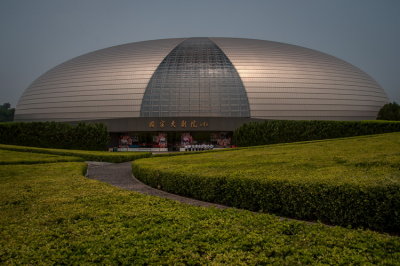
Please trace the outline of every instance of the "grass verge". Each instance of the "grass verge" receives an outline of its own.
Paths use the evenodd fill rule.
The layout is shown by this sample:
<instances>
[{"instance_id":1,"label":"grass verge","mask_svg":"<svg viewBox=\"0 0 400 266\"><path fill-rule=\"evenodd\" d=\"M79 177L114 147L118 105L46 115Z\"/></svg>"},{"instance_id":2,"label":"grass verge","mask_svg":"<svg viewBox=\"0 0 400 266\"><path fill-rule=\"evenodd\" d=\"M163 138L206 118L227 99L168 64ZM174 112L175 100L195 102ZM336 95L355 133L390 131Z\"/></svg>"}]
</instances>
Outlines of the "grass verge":
<instances>
[{"instance_id":1,"label":"grass verge","mask_svg":"<svg viewBox=\"0 0 400 266\"><path fill-rule=\"evenodd\" d=\"M7 150L0 150L0 165L11 164L33 164L53 162L70 162L83 161L84 159L79 157L65 156L46 154L40 154L36 153L34 154L26 152L19 152Z\"/></svg>"},{"instance_id":2,"label":"grass verge","mask_svg":"<svg viewBox=\"0 0 400 266\"><path fill-rule=\"evenodd\" d=\"M257 214L242 210L232 209L223 210L190 206L167 200L122 190L100 182L84 178L85 164L80 162L72 163L53 163L29 165L0 165L0 263L5 264L166 264L277 264L282 265L305 264L379 264L396 265L400 260L400 238L370 231L356 230L292 221L281 221L276 217L266 214Z\"/></svg>"},{"instance_id":3,"label":"grass verge","mask_svg":"<svg viewBox=\"0 0 400 266\"><path fill-rule=\"evenodd\" d=\"M265 146L221 152L214 152L192 155L143 159L133 162L133 171L135 176L151 186L158 187L170 192L204 200L256 211L263 211L294 218L310 220L319 220L327 223L348 226L365 227L377 230L392 232L400 232L400 142L400 133L390 133L386 134L334 140Z\"/></svg>"},{"instance_id":4,"label":"grass verge","mask_svg":"<svg viewBox=\"0 0 400 266\"><path fill-rule=\"evenodd\" d=\"M73 150L59 149L55 149L41 148L22 146L10 145L0 144L0 150L7 150L25 152L40 153L57 155L70 156L80 157L88 161L100 161L117 163L131 161L141 158L150 157L152 153L148 152L118 152L96 151Z\"/></svg>"}]
</instances>

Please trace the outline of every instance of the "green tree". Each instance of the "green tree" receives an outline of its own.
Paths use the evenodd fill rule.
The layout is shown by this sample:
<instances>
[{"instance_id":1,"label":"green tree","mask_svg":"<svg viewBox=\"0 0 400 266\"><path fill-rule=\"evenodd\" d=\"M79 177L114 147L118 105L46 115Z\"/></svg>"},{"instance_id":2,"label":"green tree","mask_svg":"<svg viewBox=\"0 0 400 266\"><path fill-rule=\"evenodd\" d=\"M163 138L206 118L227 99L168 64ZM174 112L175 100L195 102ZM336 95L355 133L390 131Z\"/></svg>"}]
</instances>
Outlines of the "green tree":
<instances>
[{"instance_id":1,"label":"green tree","mask_svg":"<svg viewBox=\"0 0 400 266\"><path fill-rule=\"evenodd\" d=\"M380 110L377 117L378 120L383 120L400 121L400 105L395 102L391 103L389 103L384 105Z\"/></svg>"},{"instance_id":2,"label":"green tree","mask_svg":"<svg viewBox=\"0 0 400 266\"><path fill-rule=\"evenodd\" d=\"M15 108L11 108L11 107L10 103L4 103L4 104L0 106L0 122L2 122L13 121L14 119Z\"/></svg>"}]
</instances>

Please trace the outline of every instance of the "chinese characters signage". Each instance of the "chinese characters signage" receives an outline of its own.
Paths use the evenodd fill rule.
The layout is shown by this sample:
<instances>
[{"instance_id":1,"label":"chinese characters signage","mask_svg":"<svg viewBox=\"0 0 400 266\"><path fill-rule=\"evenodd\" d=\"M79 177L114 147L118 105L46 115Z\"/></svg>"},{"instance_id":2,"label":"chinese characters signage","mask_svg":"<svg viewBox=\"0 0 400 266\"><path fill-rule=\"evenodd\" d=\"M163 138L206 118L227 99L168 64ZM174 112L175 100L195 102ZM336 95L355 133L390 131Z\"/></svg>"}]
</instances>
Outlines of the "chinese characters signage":
<instances>
[{"instance_id":1,"label":"chinese characters signage","mask_svg":"<svg viewBox=\"0 0 400 266\"><path fill-rule=\"evenodd\" d=\"M190 120L169 120L171 121L166 120L154 121L155 120L148 122L148 128L168 128L172 129L177 128L207 128L208 126L208 122L204 121Z\"/></svg>"}]
</instances>

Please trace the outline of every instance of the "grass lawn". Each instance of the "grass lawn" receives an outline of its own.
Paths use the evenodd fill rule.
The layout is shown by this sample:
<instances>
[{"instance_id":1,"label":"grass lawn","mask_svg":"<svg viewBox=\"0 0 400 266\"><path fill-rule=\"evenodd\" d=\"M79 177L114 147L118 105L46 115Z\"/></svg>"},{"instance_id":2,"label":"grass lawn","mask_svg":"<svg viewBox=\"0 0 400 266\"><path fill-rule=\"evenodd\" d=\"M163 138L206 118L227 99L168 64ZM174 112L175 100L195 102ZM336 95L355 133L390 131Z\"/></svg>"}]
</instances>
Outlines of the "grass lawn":
<instances>
[{"instance_id":1,"label":"grass lawn","mask_svg":"<svg viewBox=\"0 0 400 266\"><path fill-rule=\"evenodd\" d=\"M281 221L270 214L257 214L243 210L231 209L223 210L190 206L172 201L122 190L100 182L83 177L86 167L85 163L78 162L23 165L0 165L0 264L81 264L88 263L121 264L248 264L267 263L285 265L318 263L337 264L381 264L394 265L400 262L400 238L370 231L355 230L293 221Z\"/></svg>"},{"instance_id":2,"label":"grass lawn","mask_svg":"<svg viewBox=\"0 0 400 266\"><path fill-rule=\"evenodd\" d=\"M26 152L19 152L7 150L0 150L0 165L5 164L33 164L37 163L56 162L62 162L83 161L83 159L79 157L64 156L47 154L41 154Z\"/></svg>"},{"instance_id":3,"label":"grass lawn","mask_svg":"<svg viewBox=\"0 0 400 266\"><path fill-rule=\"evenodd\" d=\"M222 176L237 176L248 179L272 179L294 181L303 181L339 183L349 183L367 185L390 184L400 184L399 168L400 164L400 133L387 133L389 134L376 135L333 140L286 144L279 144L220 152L212 152L181 156L161 157L141 160L136 163L144 167L151 166L163 171L193 173L211 177Z\"/></svg>"},{"instance_id":4,"label":"grass lawn","mask_svg":"<svg viewBox=\"0 0 400 266\"><path fill-rule=\"evenodd\" d=\"M25 152L60 155L80 157L88 161L101 161L117 163L131 161L140 158L152 156L150 152L119 152L97 151L76 150L58 149L41 148L22 146L0 144L0 150L7 150Z\"/></svg>"},{"instance_id":5,"label":"grass lawn","mask_svg":"<svg viewBox=\"0 0 400 266\"><path fill-rule=\"evenodd\" d=\"M321 141L261 146L223 152L212 152L200 154L142 159L133 162L133 169L136 177L153 186L159 186L168 191L210 201L253 210L262 210L286 216L305 219L320 220L330 223L343 225L364 226L381 230L400 231L400 148L400 133L385 134Z\"/></svg>"}]
</instances>

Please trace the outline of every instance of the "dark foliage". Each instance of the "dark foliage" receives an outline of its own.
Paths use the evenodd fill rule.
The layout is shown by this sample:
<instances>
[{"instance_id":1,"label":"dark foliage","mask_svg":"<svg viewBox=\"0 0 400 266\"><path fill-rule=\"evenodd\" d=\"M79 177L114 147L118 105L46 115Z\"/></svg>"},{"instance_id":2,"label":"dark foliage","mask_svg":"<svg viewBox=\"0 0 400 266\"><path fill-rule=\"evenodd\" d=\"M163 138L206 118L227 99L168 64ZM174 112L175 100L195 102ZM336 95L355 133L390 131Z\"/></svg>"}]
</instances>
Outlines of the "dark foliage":
<instances>
[{"instance_id":1,"label":"dark foliage","mask_svg":"<svg viewBox=\"0 0 400 266\"><path fill-rule=\"evenodd\" d=\"M4 104L0 106L0 122L6 122L13 121L14 117L15 108L11 108L11 107L10 103L4 103Z\"/></svg>"},{"instance_id":2,"label":"dark foliage","mask_svg":"<svg viewBox=\"0 0 400 266\"><path fill-rule=\"evenodd\" d=\"M400 121L400 105L395 102L391 103L389 103L384 105L380 110L377 117L378 120L383 120Z\"/></svg>"},{"instance_id":3,"label":"dark foliage","mask_svg":"<svg viewBox=\"0 0 400 266\"><path fill-rule=\"evenodd\" d=\"M104 150L107 146L109 140L109 136L105 124L96 124L80 123L75 126L66 123L56 122L11 122L9 123L0 123L0 143L5 144L50 148L72 149L95 150Z\"/></svg>"},{"instance_id":4,"label":"dark foliage","mask_svg":"<svg viewBox=\"0 0 400 266\"><path fill-rule=\"evenodd\" d=\"M271 120L262 122L253 122L243 125L236 130L233 135L234 143L239 146L252 146L270 144L325 139L347 137L394 132L400 131L400 122L376 121L317 121L319 120L307 121L279 120Z\"/></svg>"}]
</instances>

